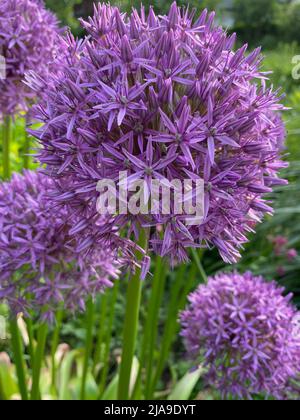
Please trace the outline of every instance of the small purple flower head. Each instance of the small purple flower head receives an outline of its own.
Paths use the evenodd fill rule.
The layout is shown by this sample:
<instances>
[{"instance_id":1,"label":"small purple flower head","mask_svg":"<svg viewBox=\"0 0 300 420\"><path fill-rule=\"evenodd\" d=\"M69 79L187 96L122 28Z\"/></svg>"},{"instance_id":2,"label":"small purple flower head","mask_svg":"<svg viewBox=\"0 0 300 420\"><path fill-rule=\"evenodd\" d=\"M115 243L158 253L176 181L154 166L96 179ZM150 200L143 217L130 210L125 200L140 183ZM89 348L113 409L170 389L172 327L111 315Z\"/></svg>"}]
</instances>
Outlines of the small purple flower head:
<instances>
[{"instance_id":1,"label":"small purple flower head","mask_svg":"<svg viewBox=\"0 0 300 420\"><path fill-rule=\"evenodd\" d=\"M288 243L288 238L284 236L280 235L279 236L271 237L270 239L274 247L274 252L276 256L281 256L284 252L285 254L286 250Z\"/></svg>"},{"instance_id":2,"label":"small purple flower head","mask_svg":"<svg viewBox=\"0 0 300 420\"><path fill-rule=\"evenodd\" d=\"M289 262L290 260L290 262L295 260L298 256L298 251L296 249L292 248L287 251L286 256L288 260Z\"/></svg>"},{"instance_id":3,"label":"small purple flower head","mask_svg":"<svg viewBox=\"0 0 300 420\"><path fill-rule=\"evenodd\" d=\"M84 309L86 299L112 286L112 282L118 275L119 263L115 254L107 247L97 245L97 252L90 252L88 256L76 252L76 237L69 234L68 215L66 210L53 204L49 199L49 194L54 185L50 178L40 173L25 171L23 175L15 174L10 182L2 183L0 189L0 301L5 300L15 313L20 312L28 313L31 309L40 314L43 319L52 320L53 315L59 306L63 304L65 308L72 311Z\"/></svg>"},{"instance_id":4,"label":"small purple flower head","mask_svg":"<svg viewBox=\"0 0 300 420\"><path fill-rule=\"evenodd\" d=\"M140 14L136 9L128 16L115 7L100 3L95 8L94 18L81 22L90 35L83 41L76 41L70 36L65 40L69 53L61 75L51 72L43 81L46 86L44 101L34 108L35 116L43 125L38 131L30 131L40 142L43 147L39 155L40 164L46 165L49 175L56 179L57 192L55 200L72 208L79 218L81 213L90 220L90 228L94 235L103 237L104 232L96 226L97 183L105 178L116 182L120 172L127 171L129 183L140 179L150 188L154 179L169 184L174 180L189 181L204 180L204 220L193 227L186 223L190 215L177 213L172 207L170 214L116 214L111 217L111 226L118 230L129 227L129 235L133 233L137 236L140 228L151 227L150 250L162 256L169 256L173 262L188 260L189 247L217 247L225 262L236 262L240 257L240 250L247 239L246 235L261 221L265 213L273 213L270 203L263 198L276 185L285 183L277 174L285 165L280 158L285 133L280 113L283 108L278 92L266 87L265 76L260 70L261 58L259 49L247 55L247 46L234 50L235 37L214 25L214 15L203 11L197 19L194 13L173 4L167 16L156 16L151 7L148 16L142 7ZM164 206L159 202L158 210Z\"/></svg>"},{"instance_id":5,"label":"small purple flower head","mask_svg":"<svg viewBox=\"0 0 300 420\"><path fill-rule=\"evenodd\" d=\"M0 5L0 54L5 59L6 67L6 76L5 80L0 80L0 114L5 115L12 115L19 111L27 110L28 104L35 98L36 94L23 83L26 72L33 71L44 76L47 71L48 66L56 57L59 51L58 36L59 28L57 19L52 13L46 10L41 0L1 0Z\"/></svg>"},{"instance_id":6,"label":"small purple flower head","mask_svg":"<svg viewBox=\"0 0 300 420\"><path fill-rule=\"evenodd\" d=\"M299 314L290 302L291 296L283 296L284 289L279 287L275 282L267 282L261 277L255 277L249 272L242 275L235 272L230 274L221 274L209 279L207 285L201 285L189 298L190 303L188 307L181 315L182 335L185 339L189 355L201 363L204 362L208 369L207 378L210 384L218 389L225 398L230 396L243 399L250 399L259 394L280 399L291 397L292 389L291 380L296 378L300 373L300 337L296 327L296 319L299 319Z\"/></svg>"}]
</instances>

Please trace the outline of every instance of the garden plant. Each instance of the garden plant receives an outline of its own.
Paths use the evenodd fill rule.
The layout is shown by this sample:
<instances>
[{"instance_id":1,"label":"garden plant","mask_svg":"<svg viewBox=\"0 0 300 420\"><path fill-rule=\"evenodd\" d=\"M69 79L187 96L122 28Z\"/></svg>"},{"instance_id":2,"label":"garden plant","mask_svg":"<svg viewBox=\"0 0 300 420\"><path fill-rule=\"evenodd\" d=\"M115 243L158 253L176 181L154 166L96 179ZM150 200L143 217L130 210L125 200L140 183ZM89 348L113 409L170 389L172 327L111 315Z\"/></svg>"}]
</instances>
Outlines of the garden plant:
<instances>
[{"instance_id":1,"label":"garden plant","mask_svg":"<svg viewBox=\"0 0 300 420\"><path fill-rule=\"evenodd\" d=\"M256 6L249 1L242 12L239 1L234 1L230 10L222 0L197 6L183 2L135 6L73 1L64 7L39 0L0 0L0 55L4 64L0 78L0 121L2 128L0 203L0 400L254 400L298 400L300 396L300 306L299 279L300 268L299 200L299 88L297 76L297 40L287 33L280 47L290 65L282 66L280 54L268 50L279 29L278 16L283 14L288 20L292 6L265 0L268 25L256 29L251 17ZM266 49L252 47L253 39L244 39L253 31ZM230 18L232 29L225 30L222 21Z\"/></svg>"}]
</instances>

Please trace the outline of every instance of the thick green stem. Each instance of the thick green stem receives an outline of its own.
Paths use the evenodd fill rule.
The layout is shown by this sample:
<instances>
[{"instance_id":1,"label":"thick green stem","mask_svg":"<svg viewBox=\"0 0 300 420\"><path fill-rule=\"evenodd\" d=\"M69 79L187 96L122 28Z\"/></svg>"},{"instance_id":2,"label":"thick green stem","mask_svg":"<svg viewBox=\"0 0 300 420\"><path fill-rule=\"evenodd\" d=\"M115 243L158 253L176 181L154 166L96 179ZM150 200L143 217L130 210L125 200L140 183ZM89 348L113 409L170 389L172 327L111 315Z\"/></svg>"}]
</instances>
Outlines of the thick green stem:
<instances>
[{"instance_id":1,"label":"thick green stem","mask_svg":"<svg viewBox=\"0 0 300 420\"><path fill-rule=\"evenodd\" d=\"M135 274L129 281L127 290L125 319L124 323L123 344L123 348L118 388L118 400L128 400L130 397L130 384L131 372L134 354L136 347L136 341L138 329L139 315L141 299L142 284L141 277L141 269L137 267ZM143 249L147 249L148 243L148 230L142 229L140 231L140 239L139 244ZM142 255L137 251L137 258L141 261Z\"/></svg>"},{"instance_id":2,"label":"thick green stem","mask_svg":"<svg viewBox=\"0 0 300 420\"><path fill-rule=\"evenodd\" d=\"M195 248L192 248L192 254L197 267L203 283L207 283L208 278L202 264L200 255L199 254Z\"/></svg>"},{"instance_id":3,"label":"thick green stem","mask_svg":"<svg viewBox=\"0 0 300 420\"><path fill-rule=\"evenodd\" d=\"M100 365L102 361L103 351L103 342L105 334L106 321L107 311L107 307L108 293L107 291L101 296L100 305L100 313L98 330L98 334L96 348L94 356L94 366L93 370L95 374L96 373L96 369L98 365Z\"/></svg>"},{"instance_id":4,"label":"thick green stem","mask_svg":"<svg viewBox=\"0 0 300 420\"><path fill-rule=\"evenodd\" d=\"M166 269L162 260L161 257L157 257L156 262L157 267L154 276L152 288L152 292L150 300L150 305L148 311L148 317L146 327L148 336L146 339L146 379L145 398L149 400L151 392L151 387L153 376L153 363L158 329L159 313L164 291L166 278Z\"/></svg>"},{"instance_id":5,"label":"thick green stem","mask_svg":"<svg viewBox=\"0 0 300 420\"><path fill-rule=\"evenodd\" d=\"M64 311L62 309L58 311L56 318L56 323L52 338L51 349L51 361L52 366L51 377L51 384L54 391L56 392L56 371L57 369L55 357L58 346L60 333L61 329Z\"/></svg>"},{"instance_id":6,"label":"thick green stem","mask_svg":"<svg viewBox=\"0 0 300 420\"><path fill-rule=\"evenodd\" d=\"M32 381L31 400L41 400L40 391L40 378L43 360L45 351L46 341L48 330L47 324L42 324L39 328L37 338L37 343L34 356L34 362L32 376Z\"/></svg>"},{"instance_id":7,"label":"thick green stem","mask_svg":"<svg viewBox=\"0 0 300 420\"><path fill-rule=\"evenodd\" d=\"M86 395L86 384L89 365L90 360L92 352L93 342L93 330L95 311L95 305L91 298L87 304L86 327L86 340L84 357L84 361L82 377L81 388L81 400L85 401Z\"/></svg>"},{"instance_id":8,"label":"thick green stem","mask_svg":"<svg viewBox=\"0 0 300 420\"><path fill-rule=\"evenodd\" d=\"M17 321L14 317L10 322L11 341L15 364L19 388L22 400L28 400L28 394L26 380L26 371L22 341Z\"/></svg>"},{"instance_id":9,"label":"thick green stem","mask_svg":"<svg viewBox=\"0 0 300 420\"><path fill-rule=\"evenodd\" d=\"M25 127L25 132L24 137L25 135L24 142L24 148L23 165L24 169L29 169L30 167L30 137L27 132Z\"/></svg>"},{"instance_id":10,"label":"thick green stem","mask_svg":"<svg viewBox=\"0 0 300 420\"><path fill-rule=\"evenodd\" d=\"M27 318L26 320L26 324L28 333L29 340L28 347L28 352L29 350L31 368L33 368L34 358L34 338L33 327L33 323L31 318Z\"/></svg>"},{"instance_id":11,"label":"thick green stem","mask_svg":"<svg viewBox=\"0 0 300 420\"><path fill-rule=\"evenodd\" d=\"M115 308L117 300L119 288L119 281L117 281L114 286L111 297L109 308L109 316L107 329L106 334L106 338L104 354L103 359L103 368L101 372L101 377L100 381L99 390L100 398L104 391L107 379L109 368L109 358L110 350L112 335L112 330L115 317Z\"/></svg>"},{"instance_id":12,"label":"thick green stem","mask_svg":"<svg viewBox=\"0 0 300 420\"><path fill-rule=\"evenodd\" d=\"M157 256L155 263L155 270L153 279L151 283L151 292L143 336L142 348L139 362L140 362L139 370L135 386L133 395L135 399L140 399L142 394L141 386L142 384L142 373L144 368L146 368L146 382L145 397L147 394L147 390L151 384L152 372L151 368L153 357L153 353L156 334L156 325L155 318L157 319L162 294L165 282L165 276L161 277L164 267L162 257ZM150 376L148 379L148 372Z\"/></svg>"},{"instance_id":13,"label":"thick green stem","mask_svg":"<svg viewBox=\"0 0 300 420\"><path fill-rule=\"evenodd\" d=\"M9 179L11 175L10 162L10 150L11 130L11 117L7 116L4 117L3 130L3 146L2 144L3 150L3 177L6 181L7 180Z\"/></svg>"}]
</instances>

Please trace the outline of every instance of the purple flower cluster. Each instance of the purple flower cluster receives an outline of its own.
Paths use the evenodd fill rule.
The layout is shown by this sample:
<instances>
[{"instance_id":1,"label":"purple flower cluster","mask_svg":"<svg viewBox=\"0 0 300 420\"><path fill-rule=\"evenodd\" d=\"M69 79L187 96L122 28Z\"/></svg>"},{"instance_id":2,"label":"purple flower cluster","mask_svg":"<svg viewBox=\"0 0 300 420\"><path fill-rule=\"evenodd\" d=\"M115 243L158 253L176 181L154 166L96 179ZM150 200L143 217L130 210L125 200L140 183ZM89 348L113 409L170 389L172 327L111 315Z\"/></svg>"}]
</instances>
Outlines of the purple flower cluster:
<instances>
[{"instance_id":1,"label":"purple flower cluster","mask_svg":"<svg viewBox=\"0 0 300 420\"><path fill-rule=\"evenodd\" d=\"M4 299L15 313L20 312L27 313L32 309L41 314L42 319L52 321L54 313L60 304L72 311L79 309L83 310L87 297L92 296L112 286L112 282L119 274L119 262L116 256L108 247L100 248L86 256L76 253L76 237L70 237L67 211L61 207L57 208L49 199L49 194L53 186L52 181L42 173L26 171L23 175L15 174L10 182L1 184L0 190L0 301Z\"/></svg>"},{"instance_id":2,"label":"purple flower cluster","mask_svg":"<svg viewBox=\"0 0 300 420\"><path fill-rule=\"evenodd\" d=\"M247 45L234 52L235 35L228 36L225 31L214 25L214 13L208 14L206 10L198 17L187 9L180 9L174 2L167 16L156 16L151 7L148 16L142 7L140 14L135 10L128 16L120 12L118 8L103 4L96 5L94 17L81 22L90 35L83 41L75 41L70 35L66 40L69 52L62 73L58 76L54 71L44 79L45 90L44 101L34 109L35 117L44 124L39 130L31 132L40 142L43 147L39 155L40 162L47 165L47 171L56 181L57 191L55 199L83 217L80 226L88 219L90 230L94 236L104 237L105 231L96 227L97 182L104 179L117 181L120 171L127 171L131 180L143 180L150 184L151 179L163 180L167 183L175 179L195 181L202 178L205 183L205 215L203 223L196 226L186 226L186 215L171 214L166 216L160 213L143 216L117 214L110 219L111 228L120 230L130 225L129 233L137 235L141 227L151 226L150 249L162 256L169 256L173 262L188 260L187 248L216 246L225 261L231 263L240 259L240 249L247 240L246 236L262 218L265 213L273 213L270 204L262 197L271 191L274 185L286 183L278 177L278 171L286 165L280 158L285 132L279 111L283 109L278 92L266 87L266 77L260 70L261 58L259 48L247 55Z\"/></svg>"},{"instance_id":3,"label":"purple flower cluster","mask_svg":"<svg viewBox=\"0 0 300 420\"><path fill-rule=\"evenodd\" d=\"M19 111L27 110L28 104L37 95L23 83L26 71L35 71L36 73L45 75L48 66L56 57L58 53L58 36L59 28L57 19L52 13L46 10L42 1L38 0L1 0L0 5L0 55L4 57L6 64L6 80L0 80L0 114L5 115L12 115Z\"/></svg>"},{"instance_id":4,"label":"purple flower cluster","mask_svg":"<svg viewBox=\"0 0 300 420\"><path fill-rule=\"evenodd\" d=\"M225 398L231 396L242 399L247 398L251 399L257 394L283 399L290 397L289 392L293 392L290 381L300 375L300 337L296 322L297 312L290 302L291 296L283 296L284 289L278 287L275 282L268 283L261 277L255 277L249 272L242 275L237 273L227 274L221 274L209 279L208 285L202 285L189 297L190 305L181 315L182 334L185 338L189 355L200 362L204 360L208 370L207 380L219 390Z\"/></svg>"}]
</instances>

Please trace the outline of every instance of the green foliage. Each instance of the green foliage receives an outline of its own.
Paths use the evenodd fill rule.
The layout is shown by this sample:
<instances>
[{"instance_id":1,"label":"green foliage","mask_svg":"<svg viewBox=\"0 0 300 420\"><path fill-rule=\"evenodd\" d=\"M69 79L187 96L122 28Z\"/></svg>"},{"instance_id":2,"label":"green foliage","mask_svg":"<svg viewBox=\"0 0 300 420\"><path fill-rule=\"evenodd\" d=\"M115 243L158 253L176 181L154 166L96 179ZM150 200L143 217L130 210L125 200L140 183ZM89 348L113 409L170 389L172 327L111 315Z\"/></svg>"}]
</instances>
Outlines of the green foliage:
<instances>
[{"instance_id":1,"label":"green foliage","mask_svg":"<svg viewBox=\"0 0 300 420\"><path fill-rule=\"evenodd\" d=\"M199 381L200 378L203 374L203 369L202 367L198 367L198 369L193 372L189 372L179 381L178 382L171 393L168 397L168 400L187 400L191 399L191 396L194 389Z\"/></svg>"},{"instance_id":2,"label":"green foliage","mask_svg":"<svg viewBox=\"0 0 300 420\"><path fill-rule=\"evenodd\" d=\"M277 0L234 0L233 5L233 17L235 25L235 29L244 40L249 39L253 44L258 44L269 34L275 34L277 29L275 24L276 16L276 12Z\"/></svg>"},{"instance_id":3,"label":"green foliage","mask_svg":"<svg viewBox=\"0 0 300 420\"><path fill-rule=\"evenodd\" d=\"M299 280L300 270L300 259L299 255L291 261L283 255L279 257L274 251L274 247L271 242L271 238L279 235L286 237L288 241L287 248L294 248L300 251L300 194L299 190L300 178L300 161L294 161L285 172L284 176L290 180L289 186L278 188L273 197L275 204L275 215L266 219L263 224L259 226L255 235L252 236L250 241L237 268L242 271L250 270L257 274L262 275L269 279L274 279L283 285L289 291L294 293L294 301L300 308L300 284Z\"/></svg>"},{"instance_id":4,"label":"green foliage","mask_svg":"<svg viewBox=\"0 0 300 420\"><path fill-rule=\"evenodd\" d=\"M300 24L300 5L298 1L294 0L233 0L232 15L234 23L232 28L238 33L240 41L247 42L252 46L261 45L267 48L272 48L279 43L284 42L300 42L299 26Z\"/></svg>"},{"instance_id":5,"label":"green foliage","mask_svg":"<svg viewBox=\"0 0 300 420\"><path fill-rule=\"evenodd\" d=\"M74 33L78 34L82 33L77 17L86 17L92 14L94 0L62 0L58 2L57 0L46 0L46 5L56 13L62 24L71 28ZM123 11L130 11L132 7L140 8L141 2L145 7L148 10L151 5L154 7L157 13L167 13L171 4L172 4L174 0L167 0L163 2L159 0L145 0L142 2L138 0L114 0L109 3L119 6ZM193 0L187 2L183 0L178 0L178 4L184 6L188 4L191 8L195 7L199 11L202 9L207 8L210 10L219 10L223 0L199 0L201 1Z\"/></svg>"},{"instance_id":6,"label":"green foliage","mask_svg":"<svg viewBox=\"0 0 300 420\"><path fill-rule=\"evenodd\" d=\"M292 108L286 116L287 123L288 133L288 140L289 160L295 161L300 160L299 140L300 136L300 89L296 89L287 97L287 104Z\"/></svg>"},{"instance_id":7,"label":"green foliage","mask_svg":"<svg viewBox=\"0 0 300 420\"><path fill-rule=\"evenodd\" d=\"M270 49L280 42L291 42L295 41L300 43L300 5L298 1L290 0L232 0L232 2L227 0L191 0L188 2L184 0L177 0L177 3L182 6L189 4L189 8L196 8L199 12L205 8L216 11L221 21L225 13L231 17L233 30L237 32L239 36L240 42L248 42L251 46L262 45ZM78 21L78 17L86 17L92 14L94 0L46 0L46 5L56 13L62 24L70 27L75 34L83 34ZM173 0L167 0L163 2L159 0L145 0L142 2L147 10L151 5L155 7L156 12L161 14L167 13ZM118 6L125 11L130 11L132 7L139 8L142 3L138 0L112 0L111 3Z\"/></svg>"},{"instance_id":8,"label":"green foliage","mask_svg":"<svg viewBox=\"0 0 300 420\"><path fill-rule=\"evenodd\" d=\"M46 0L45 2L47 7L55 12L62 24L68 26L74 31L78 31L79 26L78 21L75 16L75 7L83 2L80 0Z\"/></svg>"},{"instance_id":9,"label":"green foliage","mask_svg":"<svg viewBox=\"0 0 300 420\"><path fill-rule=\"evenodd\" d=\"M10 137L10 167L12 172L20 172L24 166L25 154L26 143L25 128L26 122L25 118L21 117L15 117L11 128ZM0 179L3 179L3 158L2 160L3 152L3 146L2 142L3 136L3 127L0 118ZM31 158L29 163L30 169L35 169L37 165L36 165ZM30 140L30 154L34 154L33 148L32 139L28 139Z\"/></svg>"},{"instance_id":10,"label":"green foliage","mask_svg":"<svg viewBox=\"0 0 300 420\"><path fill-rule=\"evenodd\" d=\"M263 69L265 71L273 71L269 76L271 82L276 88L281 87L285 93L289 94L296 88L300 88L300 80L293 79L292 74L293 69L295 65L292 61L293 57L299 54L299 46L295 43L290 44L279 44L276 50L269 50L263 51L264 58Z\"/></svg>"},{"instance_id":11,"label":"green foliage","mask_svg":"<svg viewBox=\"0 0 300 420\"><path fill-rule=\"evenodd\" d=\"M277 23L281 39L285 42L290 42L294 41L300 44L300 30L299 32L300 24L300 3L297 1L291 1L289 2L283 2L286 4L281 4L278 8L277 19Z\"/></svg>"}]
</instances>

